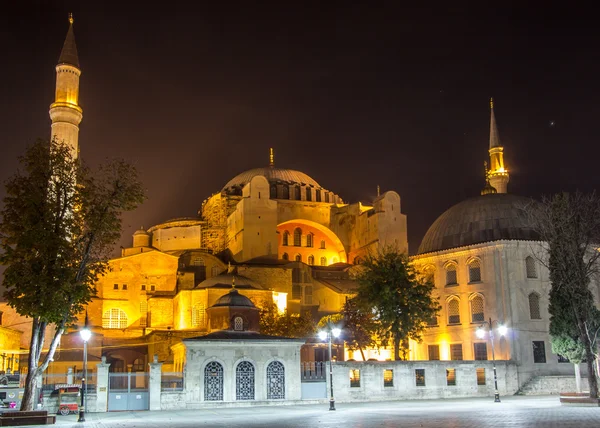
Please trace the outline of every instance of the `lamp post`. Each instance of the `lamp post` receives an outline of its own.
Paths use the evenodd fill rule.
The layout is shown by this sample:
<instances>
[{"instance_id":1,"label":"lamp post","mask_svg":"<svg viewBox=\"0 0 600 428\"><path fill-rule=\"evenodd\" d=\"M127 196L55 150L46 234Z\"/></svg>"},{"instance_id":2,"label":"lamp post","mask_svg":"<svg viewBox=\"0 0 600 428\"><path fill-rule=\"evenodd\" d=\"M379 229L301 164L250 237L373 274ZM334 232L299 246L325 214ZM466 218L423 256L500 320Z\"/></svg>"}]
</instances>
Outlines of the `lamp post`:
<instances>
[{"instance_id":1,"label":"lamp post","mask_svg":"<svg viewBox=\"0 0 600 428\"><path fill-rule=\"evenodd\" d=\"M333 391L333 384L332 361L332 336L336 338L340 336L341 332L340 328L330 328L327 330L319 332L319 338L324 341L324 340L328 340L329 365L330 383L330 406L329 410L332 411L336 410L335 407L335 403Z\"/></svg>"},{"instance_id":2,"label":"lamp post","mask_svg":"<svg viewBox=\"0 0 600 428\"><path fill-rule=\"evenodd\" d=\"M87 343L91 336L91 332L88 326L88 315L86 310L84 326L82 330L80 331L80 335L84 343L83 352L83 370L81 384L81 405L79 411L79 415L78 422L85 422L85 395L86 387L87 365Z\"/></svg>"},{"instance_id":3,"label":"lamp post","mask_svg":"<svg viewBox=\"0 0 600 428\"><path fill-rule=\"evenodd\" d=\"M492 321L491 317L488 321L484 321L484 324L479 327L476 332L477 338L484 339L486 331L485 328L486 326L489 333L492 351L493 370L494 376L494 385L495 389L494 398L494 402L501 402L498 389L497 377L497 373L495 361L494 333L493 324L496 323L496 327L500 335L503 336L507 333L507 327L501 323L497 320Z\"/></svg>"}]
</instances>

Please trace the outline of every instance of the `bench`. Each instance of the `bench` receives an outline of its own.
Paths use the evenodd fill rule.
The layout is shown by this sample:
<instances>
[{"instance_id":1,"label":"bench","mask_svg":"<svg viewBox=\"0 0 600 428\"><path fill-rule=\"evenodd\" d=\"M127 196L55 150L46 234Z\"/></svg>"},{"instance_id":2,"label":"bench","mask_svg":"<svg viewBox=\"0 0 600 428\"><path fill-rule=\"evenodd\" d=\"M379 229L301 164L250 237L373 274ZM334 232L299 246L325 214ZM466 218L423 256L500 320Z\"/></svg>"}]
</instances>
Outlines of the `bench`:
<instances>
[{"instance_id":1,"label":"bench","mask_svg":"<svg viewBox=\"0 0 600 428\"><path fill-rule=\"evenodd\" d=\"M56 415L48 415L47 411L12 411L6 411L0 415L0 426L14 426L37 425L55 424L56 420Z\"/></svg>"}]
</instances>

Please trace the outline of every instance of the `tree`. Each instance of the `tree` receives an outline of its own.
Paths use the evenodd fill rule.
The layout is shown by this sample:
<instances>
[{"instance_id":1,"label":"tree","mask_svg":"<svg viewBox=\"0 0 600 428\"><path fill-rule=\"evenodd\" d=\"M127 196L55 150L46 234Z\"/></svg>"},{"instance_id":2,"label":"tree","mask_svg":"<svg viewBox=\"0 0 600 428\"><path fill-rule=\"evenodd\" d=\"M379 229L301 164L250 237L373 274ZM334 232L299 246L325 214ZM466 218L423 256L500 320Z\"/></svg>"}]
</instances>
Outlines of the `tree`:
<instances>
[{"instance_id":1,"label":"tree","mask_svg":"<svg viewBox=\"0 0 600 428\"><path fill-rule=\"evenodd\" d=\"M533 229L538 232L547 252L538 257L549 269L551 285L549 310L550 316L550 331L554 349L569 353L577 360L586 359L591 398L598 398L598 384L594 369L594 363L597 346L597 337L600 327L598 321L598 312L589 286L592 278L597 274L600 239L600 200L594 192L588 195L578 192L574 194L561 193L542 200L541 204L531 205L525 209Z\"/></svg>"},{"instance_id":2,"label":"tree","mask_svg":"<svg viewBox=\"0 0 600 428\"><path fill-rule=\"evenodd\" d=\"M305 312L301 314L290 314L287 310L283 313L279 313L278 308L272 300L266 299L259 304L259 322L261 334L285 337L302 338L312 336L316 331L316 325L309 313Z\"/></svg>"},{"instance_id":3,"label":"tree","mask_svg":"<svg viewBox=\"0 0 600 428\"><path fill-rule=\"evenodd\" d=\"M376 346L377 324L373 316L373 312L360 307L355 298L346 300L341 312L344 322L344 337L348 349L353 351L358 350L360 351L363 361L367 361L363 350L366 348Z\"/></svg>"},{"instance_id":4,"label":"tree","mask_svg":"<svg viewBox=\"0 0 600 428\"><path fill-rule=\"evenodd\" d=\"M432 294L435 285L427 280L424 275L420 275L404 253L400 253L395 247L387 246L375 254L369 254L362 264L363 271L358 274L359 287L355 298L358 305L364 310L372 310L378 324L377 335L385 343L393 342L395 361L400 359L400 349L401 343L405 359L408 348L408 340L421 341L422 334L427 327L427 322L441 310L437 300Z\"/></svg>"},{"instance_id":5,"label":"tree","mask_svg":"<svg viewBox=\"0 0 600 428\"><path fill-rule=\"evenodd\" d=\"M96 293L94 282L106 271L111 252L121 233L121 213L135 208L144 200L144 192L134 167L122 161L112 161L101 167L94 173L71 156L69 148L62 143L39 140L29 147L20 159L21 168L7 181L0 225L0 244L3 252L1 261L7 267L4 275L5 297L9 305L19 313L32 319L31 339L29 349L28 368L21 410L33 410L37 376L45 371L53 357L61 336L67 327L72 325ZM50 326L55 326L55 332L43 361L41 357L46 329Z\"/></svg>"}]
</instances>

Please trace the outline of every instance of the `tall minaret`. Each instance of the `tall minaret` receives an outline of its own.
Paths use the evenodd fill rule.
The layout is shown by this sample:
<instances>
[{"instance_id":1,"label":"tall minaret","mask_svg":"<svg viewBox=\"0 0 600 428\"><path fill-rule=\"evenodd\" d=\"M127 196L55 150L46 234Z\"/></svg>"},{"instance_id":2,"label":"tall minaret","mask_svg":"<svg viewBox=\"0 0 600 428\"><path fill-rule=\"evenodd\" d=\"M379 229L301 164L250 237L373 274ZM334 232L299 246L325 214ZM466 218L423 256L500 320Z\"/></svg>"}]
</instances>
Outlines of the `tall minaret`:
<instances>
[{"instance_id":1,"label":"tall minaret","mask_svg":"<svg viewBox=\"0 0 600 428\"><path fill-rule=\"evenodd\" d=\"M497 191L497 193L507 193L507 185L509 181L509 172L504 168L503 150L503 146L501 145L495 119L493 99L490 99L491 118L490 119L490 138L489 145L490 165L490 169L488 173L489 182Z\"/></svg>"},{"instance_id":2,"label":"tall minaret","mask_svg":"<svg viewBox=\"0 0 600 428\"><path fill-rule=\"evenodd\" d=\"M69 14L69 28L56 68L57 75L56 80L55 102L51 104L49 112L52 123L51 128L51 138L64 143L70 146L74 157L79 157L79 147L78 142L79 124L82 120L83 114L82 108L78 105L79 85L79 80L81 73L75 41L73 29L73 19L72 14Z\"/></svg>"}]
</instances>

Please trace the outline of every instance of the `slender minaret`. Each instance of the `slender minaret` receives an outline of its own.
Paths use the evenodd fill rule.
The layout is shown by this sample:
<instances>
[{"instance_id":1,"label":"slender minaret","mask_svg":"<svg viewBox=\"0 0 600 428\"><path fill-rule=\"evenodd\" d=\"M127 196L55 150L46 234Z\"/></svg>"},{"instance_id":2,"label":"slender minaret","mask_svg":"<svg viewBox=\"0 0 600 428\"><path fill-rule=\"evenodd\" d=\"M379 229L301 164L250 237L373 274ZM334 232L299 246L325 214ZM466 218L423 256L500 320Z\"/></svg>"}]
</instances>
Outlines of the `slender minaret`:
<instances>
[{"instance_id":1,"label":"slender minaret","mask_svg":"<svg viewBox=\"0 0 600 428\"><path fill-rule=\"evenodd\" d=\"M79 154L78 136L79 130L79 124L82 120L83 114L82 108L78 105L79 87L79 80L81 73L75 41L73 29L73 19L72 14L69 14L69 28L56 68L57 77L56 82L55 101L50 106L49 114L52 122L51 129L51 138L64 143L71 147L73 156L77 158Z\"/></svg>"},{"instance_id":2,"label":"slender minaret","mask_svg":"<svg viewBox=\"0 0 600 428\"><path fill-rule=\"evenodd\" d=\"M274 166L274 153L273 148L270 148L269 159L269 166L273 168Z\"/></svg>"},{"instance_id":3,"label":"slender minaret","mask_svg":"<svg viewBox=\"0 0 600 428\"><path fill-rule=\"evenodd\" d=\"M490 99L490 108L491 112L490 125L490 138L489 145L490 165L490 169L488 173L489 181L492 187L496 189L498 193L507 193L507 185L509 181L509 174L507 170L504 166L503 151L503 146L501 145L495 119L493 99Z\"/></svg>"}]
</instances>

